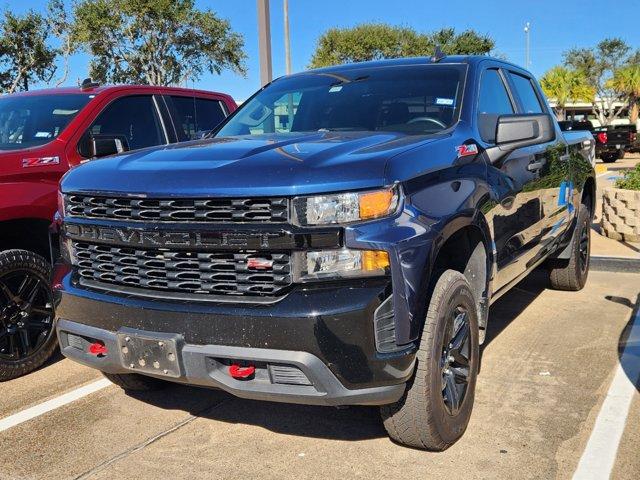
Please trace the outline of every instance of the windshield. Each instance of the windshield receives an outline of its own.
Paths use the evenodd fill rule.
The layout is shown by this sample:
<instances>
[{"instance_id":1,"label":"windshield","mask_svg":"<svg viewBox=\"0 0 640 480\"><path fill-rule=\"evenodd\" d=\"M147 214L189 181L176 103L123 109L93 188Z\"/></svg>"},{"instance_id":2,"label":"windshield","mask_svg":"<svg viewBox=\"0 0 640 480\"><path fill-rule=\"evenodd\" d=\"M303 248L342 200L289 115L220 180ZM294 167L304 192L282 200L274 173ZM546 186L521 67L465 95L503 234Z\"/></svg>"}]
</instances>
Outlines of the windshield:
<instances>
[{"instance_id":1,"label":"windshield","mask_svg":"<svg viewBox=\"0 0 640 480\"><path fill-rule=\"evenodd\" d=\"M229 119L217 133L216 137L236 135L257 135L265 133L326 131L384 131L420 135L436 133L450 127L457 121L466 67L462 65L415 65L354 69L335 72L314 72L278 79L243 105Z\"/></svg>"},{"instance_id":2,"label":"windshield","mask_svg":"<svg viewBox=\"0 0 640 480\"><path fill-rule=\"evenodd\" d=\"M64 95L6 96L0 99L0 150L19 150L45 144L56 138L81 109L90 101L90 95L74 94Z\"/></svg>"}]
</instances>

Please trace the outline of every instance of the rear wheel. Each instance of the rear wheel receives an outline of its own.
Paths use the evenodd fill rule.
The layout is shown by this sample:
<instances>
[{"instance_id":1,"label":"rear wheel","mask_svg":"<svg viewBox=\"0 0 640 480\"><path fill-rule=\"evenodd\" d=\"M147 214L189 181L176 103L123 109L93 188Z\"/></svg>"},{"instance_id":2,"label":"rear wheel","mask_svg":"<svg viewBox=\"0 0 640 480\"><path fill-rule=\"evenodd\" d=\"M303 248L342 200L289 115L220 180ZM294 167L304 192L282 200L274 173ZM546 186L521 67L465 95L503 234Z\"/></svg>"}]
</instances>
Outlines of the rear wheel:
<instances>
[{"instance_id":1,"label":"rear wheel","mask_svg":"<svg viewBox=\"0 0 640 480\"><path fill-rule=\"evenodd\" d=\"M618 155L617 158L620 159L624 159L626 154L626 151L621 149L621 150L618 151Z\"/></svg>"},{"instance_id":2,"label":"rear wheel","mask_svg":"<svg viewBox=\"0 0 640 480\"><path fill-rule=\"evenodd\" d=\"M615 163L618 158L618 153L607 153L601 155L601 158L604 163Z\"/></svg>"},{"instance_id":3,"label":"rear wheel","mask_svg":"<svg viewBox=\"0 0 640 480\"><path fill-rule=\"evenodd\" d=\"M381 413L386 430L392 439L407 446L438 451L446 449L462 436L468 424L473 405L478 364L478 332L477 309L468 281L461 273L447 269L440 277L434 287L416 359L415 373L403 397L396 403L381 407Z\"/></svg>"},{"instance_id":4,"label":"rear wheel","mask_svg":"<svg viewBox=\"0 0 640 480\"><path fill-rule=\"evenodd\" d=\"M582 203L576 224L576 230L570 246L571 254L569 259L550 260L549 265L549 271L550 281L552 288L560 290L577 291L583 288L587 280L590 264L591 230L590 226L591 218L589 210L587 206Z\"/></svg>"},{"instance_id":5,"label":"rear wheel","mask_svg":"<svg viewBox=\"0 0 640 480\"><path fill-rule=\"evenodd\" d=\"M166 382L157 378L145 376L137 374L111 374L103 372L103 375L113 383L126 391L152 391L161 389L166 386Z\"/></svg>"},{"instance_id":6,"label":"rear wheel","mask_svg":"<svg viewBox=\"0 0 640 480\"><path fill-rule=\"evenodd\" d=\"M32 252L24 250L9 250L0 253L0 381L12 379L30 372L41 366L52 354L57 344L55 334L53 330L54 314L52 295L49 285L51 268L49 262L42 257Z\"/></svg>"}]
</instances>

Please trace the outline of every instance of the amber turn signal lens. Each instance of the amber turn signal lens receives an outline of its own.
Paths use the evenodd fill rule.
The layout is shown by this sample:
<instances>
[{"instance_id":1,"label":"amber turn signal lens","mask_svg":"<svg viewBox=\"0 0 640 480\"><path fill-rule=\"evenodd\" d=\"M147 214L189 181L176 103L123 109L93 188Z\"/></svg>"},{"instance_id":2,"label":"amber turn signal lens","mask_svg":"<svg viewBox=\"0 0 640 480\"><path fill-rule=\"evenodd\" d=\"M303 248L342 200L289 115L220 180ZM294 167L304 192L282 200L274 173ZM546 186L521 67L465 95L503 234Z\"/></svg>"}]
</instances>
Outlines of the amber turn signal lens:
<instances>
[{"instance_id":1,"label":"amber turn signal lens","mask_svg":"<svg viewBox=\"0 0 640 480\"><path fill-rule=\"evenodd\" d=\"M396 206L397 198L393 190L389 189L390 190L384 190L361 194L359 198L359 207L360 219L369 219L376 218L388 215Z\"/></svg>"},{"instance_id":2,"label":"amber turn signal lens","mask_svg":"<svg viewBox=\"0 0 640 480\"><path fill-rule=\"evenodd\" d=\"M384 269L388 268L390 266L388 253L385 251L379 251L367 250L363 251L362 262L362 269L365 271L372 271Z\"/></svg>"}]
</instances>

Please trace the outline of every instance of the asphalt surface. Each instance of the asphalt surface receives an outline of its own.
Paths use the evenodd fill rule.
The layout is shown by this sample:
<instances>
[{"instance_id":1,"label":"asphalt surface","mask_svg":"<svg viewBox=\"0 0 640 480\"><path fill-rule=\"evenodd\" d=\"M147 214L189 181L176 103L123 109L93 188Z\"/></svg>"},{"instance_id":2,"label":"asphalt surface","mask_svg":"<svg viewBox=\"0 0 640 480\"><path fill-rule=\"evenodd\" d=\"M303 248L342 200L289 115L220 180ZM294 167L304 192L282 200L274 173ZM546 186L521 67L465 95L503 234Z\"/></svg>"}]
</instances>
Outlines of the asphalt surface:
<instances>
[{"instance_id":1,"label":"asphalt surface","mask_svg":"<svg viewBox=\"0 0 640 480\"><path fill-rule=\"evenodd\" d=\"M585 290L575 293L548 290L543 272L536 272L491 308L490 329L483 351L474 412L467 432L459 442L443 453L431 453L401 447L388 440L375 408L354 407L346 409L301 406L240 400L221 392L173 385L163 391L131 397L113 385L0 433L0 479L115 478L155 479L200 478L297 478L444 478L453 475L462 478L571 478L586 445L619 361L620 348L640 297L640 275L592 272ZM98 373L60 358L27 377L0 384L0 419L101 378ZM636 389L611 478L640 478L640 396Z\"/></svg>"}]
</instances>

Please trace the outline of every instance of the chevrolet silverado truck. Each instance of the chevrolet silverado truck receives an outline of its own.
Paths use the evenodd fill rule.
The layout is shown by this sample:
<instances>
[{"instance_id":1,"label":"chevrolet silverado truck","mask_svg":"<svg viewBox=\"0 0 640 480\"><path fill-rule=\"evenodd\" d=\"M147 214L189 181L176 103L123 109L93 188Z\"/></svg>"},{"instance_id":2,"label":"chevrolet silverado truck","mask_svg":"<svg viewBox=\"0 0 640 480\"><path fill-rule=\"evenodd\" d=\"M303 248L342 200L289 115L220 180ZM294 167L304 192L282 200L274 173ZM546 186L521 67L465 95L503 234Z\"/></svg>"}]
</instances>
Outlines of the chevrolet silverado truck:
<instances>
[{"instance_id":1,"label":"chevrolet silverado truck","mask_svg":"<svg viewBox=\"0 0 640 480\"><path fill-rule=\"evenodd\" d=\"M242 398L320 405L377 405L389 435L400 444L432 450L444 450L464 433L471 414L479 365L479 350L489 323L489 306L537 266L548 268L551 287L577 291L584 286L589 271L590 225L595 199L594 142L590 132L561 132L533 75L510 63L487 57L435 57L385 60L325 68L279 78L257 92L213 132L211 138L115 156L71 170L62 181L58 217L63 260L55 267L54 284L58 336L64 356L100 370L124 390L145 390L163 386L167 381L221 389Z\"/></svg>"},{"instance_id":2,"label":"chevrolet silverado truck","mask_svg":"<svg viewBox=\"0 0 640 480\"><path fill-rule=\"evenodd\" d=\"M58 182L66 171L90 159L129 150L189 140L198 136L198 132L211 130L237 107L231 97L218 93L185 89L139 86L101 86L87 79L80 88L61 88L33 91L4 96L0 100L0 382L28 373L43 364L51 355L57 344L55 332L52 294L49 283L52 262L56 252L50 248L48 228L57 209Z\"/></svg>"}]
</instances>

